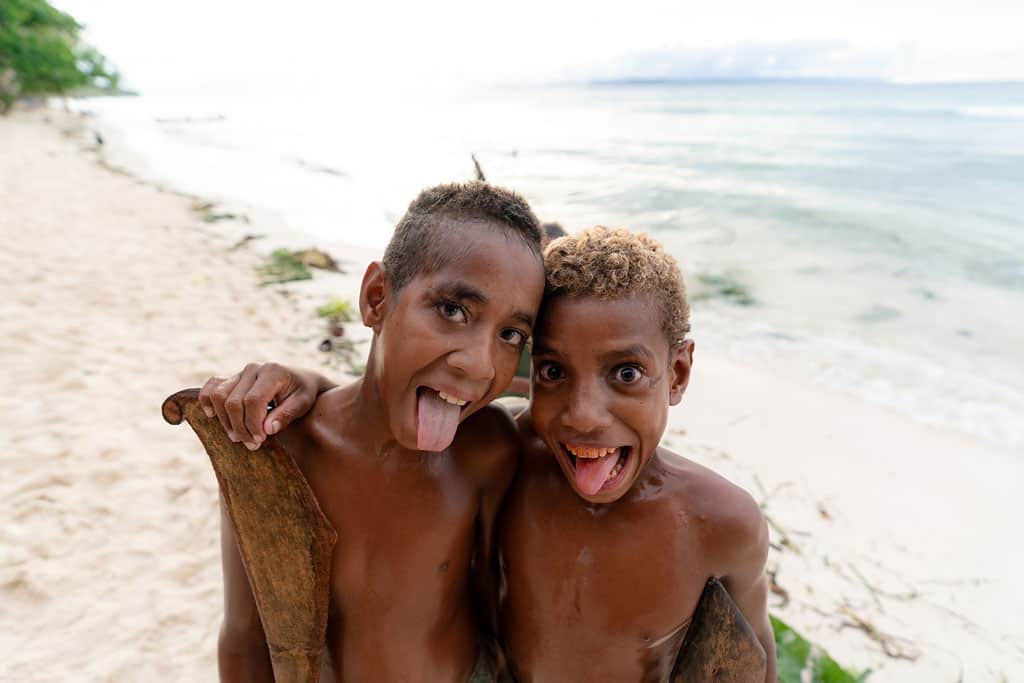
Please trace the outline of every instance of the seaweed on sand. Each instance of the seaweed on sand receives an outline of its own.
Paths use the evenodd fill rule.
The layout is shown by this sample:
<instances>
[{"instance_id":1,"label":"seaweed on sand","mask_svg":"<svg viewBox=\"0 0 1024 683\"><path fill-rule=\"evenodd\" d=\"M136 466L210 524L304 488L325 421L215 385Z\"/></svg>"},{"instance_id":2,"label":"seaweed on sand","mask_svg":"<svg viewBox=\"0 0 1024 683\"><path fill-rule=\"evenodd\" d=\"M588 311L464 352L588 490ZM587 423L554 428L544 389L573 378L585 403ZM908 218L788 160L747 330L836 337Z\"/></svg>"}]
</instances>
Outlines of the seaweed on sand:
<instances>
[{"instance_id":1,"label":"seaweed on sand","mask_svg":"<svg viewBox=\"0 0 1024 683\"><path fill-rule=\"evenodd\" d=\"M731 275L702 273L696 277L701 287L690 299L695 300L705 300L715 298L721 298L740 306L755 306L756 301L745 285Z\"/></svg>"},{"instance_id":2,"label":"seaweed on sand","mask_svg":"<svg viewBox=\"0 0 1024 683\"><path fill-rule=\"evenodd\" d=\"M312 274L303 262L287 249L281 248L272 252L267 261L255 269L261 278L260 285L279 284L294 281L312 279Z\"/></svg>"}]
</instances>

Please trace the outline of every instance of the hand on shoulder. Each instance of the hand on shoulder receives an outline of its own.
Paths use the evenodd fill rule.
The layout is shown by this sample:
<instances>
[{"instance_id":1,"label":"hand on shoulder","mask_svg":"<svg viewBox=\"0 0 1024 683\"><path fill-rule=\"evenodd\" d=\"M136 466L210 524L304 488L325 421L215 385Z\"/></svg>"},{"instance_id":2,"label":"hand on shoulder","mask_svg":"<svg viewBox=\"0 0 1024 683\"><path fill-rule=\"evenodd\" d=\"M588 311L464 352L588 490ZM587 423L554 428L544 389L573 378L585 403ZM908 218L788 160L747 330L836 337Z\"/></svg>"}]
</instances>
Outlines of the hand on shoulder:
<instances>
[{"instance_id":1,"label":"hand on shoulder","mask_svg":"<svg viewBox=\"0 0 1024 683\"><path fill-rule=\"evenodd\" d=\"M315 403L319 393L332 386L329 381L315 373L293 369L274 363L249 363L240 372L228 378L210 377L200 391L199 402L207 417L217 417L231 440L242 443L251 450L257 449L269 435L277 434L295 420L307 413Z\"/></svg>"}]
</instances>

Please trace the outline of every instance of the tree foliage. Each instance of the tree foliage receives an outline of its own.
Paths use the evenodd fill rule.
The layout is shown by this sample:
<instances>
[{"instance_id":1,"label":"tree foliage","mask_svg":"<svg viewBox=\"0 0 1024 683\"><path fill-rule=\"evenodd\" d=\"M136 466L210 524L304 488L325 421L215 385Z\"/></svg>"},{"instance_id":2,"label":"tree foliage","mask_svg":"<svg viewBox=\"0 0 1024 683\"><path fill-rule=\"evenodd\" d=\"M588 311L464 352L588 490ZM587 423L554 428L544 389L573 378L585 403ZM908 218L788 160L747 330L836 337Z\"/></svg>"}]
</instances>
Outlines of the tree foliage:
<instances>
[{"instance_id":1,"label":"tree foliage","mask_svg":"<svg viewBox=\"0 0 1024 683\"><path fill-rule=\"evenodd\" d=\"M71 16L53 7L45 0L1 0L0 5L0 112L5 112L19 95L64 94L83 89L114 91L118 89L119 74L98 51L82 42L79 37L83 27Z\"/></svg>"}]
</instances>

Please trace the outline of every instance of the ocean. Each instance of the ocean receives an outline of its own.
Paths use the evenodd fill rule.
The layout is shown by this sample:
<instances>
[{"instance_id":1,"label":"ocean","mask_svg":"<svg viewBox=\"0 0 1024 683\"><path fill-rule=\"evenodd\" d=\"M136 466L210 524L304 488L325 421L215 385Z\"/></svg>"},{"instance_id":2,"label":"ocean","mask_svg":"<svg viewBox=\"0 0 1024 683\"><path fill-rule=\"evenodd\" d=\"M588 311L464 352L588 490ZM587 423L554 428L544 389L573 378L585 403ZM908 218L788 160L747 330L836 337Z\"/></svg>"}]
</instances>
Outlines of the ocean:
<instances>
[{"instance_id":1,"label":"ocean","mask_svg":"<svg viewBox=\"0 0 1024 683\"><path fill-rule=\"evenodd\" d=\"M1005 448L1024 452L1024 176L1024 84L900 85L870 83L639 83L505 87L433 93L353 92L118 98L81 102L124 135L145 174L198 194L229 197L276 211L303 240L339 252L347 244L382 247L410 199L425 185L472 178L474 153L489 179L526 195L542 220L559 220L569 231L600 223L651 232L679 259L690 288L697 355L705 348L904 413L924 423L951 429Z\"/></svg>"}]
</instances>

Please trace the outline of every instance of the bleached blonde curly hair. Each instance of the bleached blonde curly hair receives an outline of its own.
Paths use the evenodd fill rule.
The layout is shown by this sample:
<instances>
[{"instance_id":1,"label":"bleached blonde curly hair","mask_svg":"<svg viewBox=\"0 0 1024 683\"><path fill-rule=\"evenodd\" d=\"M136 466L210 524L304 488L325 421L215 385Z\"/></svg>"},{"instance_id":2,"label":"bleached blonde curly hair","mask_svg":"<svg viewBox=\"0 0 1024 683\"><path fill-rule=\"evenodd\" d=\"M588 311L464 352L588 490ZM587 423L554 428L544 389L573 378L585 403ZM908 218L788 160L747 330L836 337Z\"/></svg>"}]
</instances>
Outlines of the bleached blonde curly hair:
<instances>
[{"instance_id":1,"label":"bleached blonde curly hair","mask_svg":"<svg viewBox=\"0 0 1024 683\"><path fill-rule=\"evenodd\" d=\"M646 234L615 228L598 226L552 241L546 248L544 254L546 277L545 297L569 296L574 297L594 296L600 299L613 299L640 294L652 296L660 312L662 326L672 349L682 344L690 330L689 311L684 281L677 262L660 243Z\"/></svg>"}]
</instances>

